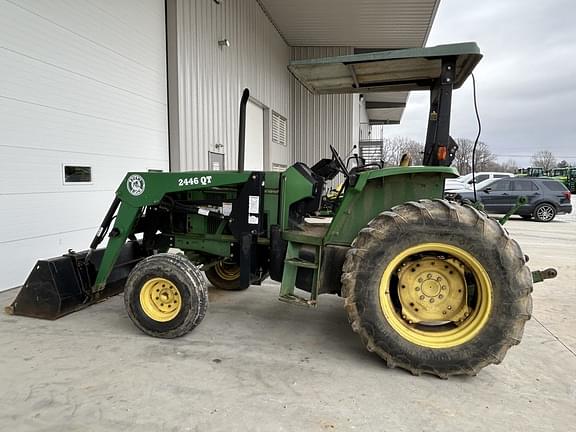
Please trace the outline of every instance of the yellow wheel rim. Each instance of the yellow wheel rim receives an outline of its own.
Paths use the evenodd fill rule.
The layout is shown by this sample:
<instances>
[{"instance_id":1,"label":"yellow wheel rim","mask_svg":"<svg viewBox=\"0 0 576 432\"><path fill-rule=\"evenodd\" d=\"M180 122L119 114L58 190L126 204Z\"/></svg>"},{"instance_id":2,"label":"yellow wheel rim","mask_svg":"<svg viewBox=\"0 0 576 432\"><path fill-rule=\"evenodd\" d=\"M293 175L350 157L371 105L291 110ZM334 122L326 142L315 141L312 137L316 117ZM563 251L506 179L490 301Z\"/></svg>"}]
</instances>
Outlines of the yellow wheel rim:
<instances>
[{"instance_id":1,"label":"yellow wheel rim","mask_svg":"<svg viewBox=\"0 0 576 432\"><path fill-rule=\"evenodd\" d=\"M144 283L140 292L140 304L145 314L150 318L159 322L166 322L175 318L181 310L182 301L180 292L174 283L165 278L157 277L149 280Z\"/></svg>"},{"instance_id":2,"label":"yellow wheel rim","mask_svg":"<svg viewBox=\"0 0 576 432\"><path fill-rule=\"evenodd\" d=\"M405 340L420 346L439 349L455 347L471 341L486 325L492 309L492 286L490 278L483 265L471 254L455 246L442 243L424 243L407 249L396 256L385 269L381 279L379 294L381 309L387 321ZM472 287L467 285L465 275L474 279L474 296L469 296Z\"/></svg>"},{"instance_id":3,"label":"yellow wheel rim","mask_svg":"<svg viewBox=\"0 0 576 432\"><path fill-rule=\"evenodd\" d=\"M216 274L223 280L230 281L234 281L240 277L240 269L238 265L234 264L228 264L220 260L214 267Z\"/></svg>"}]
</instances>

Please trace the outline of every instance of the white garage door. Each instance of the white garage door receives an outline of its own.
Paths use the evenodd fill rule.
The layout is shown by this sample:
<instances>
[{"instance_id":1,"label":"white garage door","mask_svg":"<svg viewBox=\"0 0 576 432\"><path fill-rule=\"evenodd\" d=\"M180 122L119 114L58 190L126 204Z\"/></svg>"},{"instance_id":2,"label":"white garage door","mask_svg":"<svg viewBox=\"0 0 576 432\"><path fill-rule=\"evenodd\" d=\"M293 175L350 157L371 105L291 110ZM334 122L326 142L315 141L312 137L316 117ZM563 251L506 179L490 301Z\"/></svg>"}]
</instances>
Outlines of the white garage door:
<instances>
[{"instance_id":1,"label":"white garage door","mask_svg":"<svg viewBox=\"0 0 576 432\"><path fill-rule=\"evenodd\" d=\"M0 0L0 264L0 291L21 284L37 259L60 255L70 249L85 250L113 198L114 192L126 171L156 169L168 170L168 162L164 4L163 0L76 0L72 1ZM66 183L66 179L88 181Z\"/></svg>"}]
</instances>

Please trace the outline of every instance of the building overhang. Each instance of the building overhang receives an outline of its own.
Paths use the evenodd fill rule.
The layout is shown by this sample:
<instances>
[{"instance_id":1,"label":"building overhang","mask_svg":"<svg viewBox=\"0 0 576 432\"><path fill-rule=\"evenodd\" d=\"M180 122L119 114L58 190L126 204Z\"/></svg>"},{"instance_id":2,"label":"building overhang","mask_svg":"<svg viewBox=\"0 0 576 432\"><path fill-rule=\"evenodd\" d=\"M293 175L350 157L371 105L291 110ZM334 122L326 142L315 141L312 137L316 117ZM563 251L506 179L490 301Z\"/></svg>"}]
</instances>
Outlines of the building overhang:
<instances>
[{"instance_id":1,"label":"building overhang","mask_svg":"<svg viewBox=\"0 0 576 432\"><path fill-rule=\"evenodd\" d=\"M381 48L392 49L424 46L431 28L440 0L404 0L400 1L382 0L378 1L370 0L257 0L289 46L343 46L357 48Z\"/></svg>"},{"instance_id":2,"label":"building overhang","mask_svg":"<svg viewBox=\"0 0 576 432\"><path fill-rule=\"evenodd\" d=\"M423 47L429 35L440 0L411 0L395 1L383 0L376 2L372 0L258 0L262 8L289 46L327 46L350 47L361 52L376 48L391 49ZM400 122L409 92L400 92L396 94L388 93L381 96L375 93L365 94L368 116L372 124L396 124Z\"/></svg>"}]
</instances>

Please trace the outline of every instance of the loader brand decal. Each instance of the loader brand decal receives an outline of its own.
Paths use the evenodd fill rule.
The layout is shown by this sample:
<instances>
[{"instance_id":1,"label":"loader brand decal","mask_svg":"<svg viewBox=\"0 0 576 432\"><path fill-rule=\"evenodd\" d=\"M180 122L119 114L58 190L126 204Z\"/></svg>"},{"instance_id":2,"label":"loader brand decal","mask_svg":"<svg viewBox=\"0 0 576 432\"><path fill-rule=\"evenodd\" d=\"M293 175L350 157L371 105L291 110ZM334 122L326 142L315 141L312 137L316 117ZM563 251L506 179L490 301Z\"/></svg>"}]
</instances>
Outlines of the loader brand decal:
<instances>
[{"instance_id":1,"label":"loader brand decal","mask_svg":"<svg viewBox=\"0 0 576 432\"><path fill-rule=\"evenodd\" d=\"M134 174L129 177L127 181L127 188L129 193L134 196L139 196L144 192L145 188L145 182L143 177L137 174Z\"/></svg>"},{"instance_id":2,"label":"loader brand decal","mask_svg":"<svg viewBox=\"0 0 576 432\"><path fill-rule=\"evenodd\" d=\"M200 185L198 184L205 185L210 184L212 181L212 176L200 176L202 177L198 177L182 178L178 179L178 186L183 187L181 186Z\"/></svg>"}]
</instances>

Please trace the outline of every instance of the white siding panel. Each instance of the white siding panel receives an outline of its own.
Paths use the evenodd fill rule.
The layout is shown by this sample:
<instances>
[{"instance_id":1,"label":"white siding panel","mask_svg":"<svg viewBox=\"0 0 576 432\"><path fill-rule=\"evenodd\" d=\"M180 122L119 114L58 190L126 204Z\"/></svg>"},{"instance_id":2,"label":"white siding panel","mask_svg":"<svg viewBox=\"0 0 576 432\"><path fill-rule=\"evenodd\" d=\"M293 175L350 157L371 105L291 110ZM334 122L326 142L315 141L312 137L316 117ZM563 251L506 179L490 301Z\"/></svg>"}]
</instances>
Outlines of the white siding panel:
<instances>
[{"instance_id":1,"label":"white siding panel","mask_svg":"<svg viewBox=\"0 0 576 432\"><path fill-rule=\"evenodd\" d=\"M144 127L137 127L124 123L59 110L16 100L4 99L0 96L0 150L4 155L4 148L11 147L31 148L45 151L78 154L106 155L112 158L159 160L167 163L166 132L154 130Z\"/></svg>"},{"instance_id":2,"label":"white siding panel","mask_svg":"<svg viewBox=\"0 0 576 432\"><path fill-rule=\"evenodd\" d=\"M152 102L130 92L114 88L104 83L86 79L73 73L69 73L37 61L6 50L0 50L0 65L10 65L3 71L3 82L2 97L24 103L37 105L50 109L68 112L140 128L166 132L166 104Z\"/></svg>"},{"instance_id":3,"label":"white siding panel","mask_svg":"<svg viewBox=\"0 0 576 432\"><path fill-rule=\"evenodd\" d=\"M233 1L224 1L219 5L212 1L178 0L177 5L179 100L179 170L206 169L208 162L207 157L208 151L216 151L216 144L224 144L226 169L235 169L237 164L239 103L243 88L249 88L252 97L265 106L289 118L289 73L286 68L290 57L290 50L255 0ZM230 42L230 47L219 48L218 41L227 38Z\"/></svg>"},{"instance_id":4,"label":"white siding panel","mask_svg":"<svg viewBox=\"0 0 576 432\"><path fill-rule=\"evenodd\" d=\"M85 37L82 33L68 30L77 26L103 26L109 19L109 15L94 9L90 4L97 5L101 2L92 2L83 8L83 14L73 19L70 15L78 6L76 1L38 1L20 2L2 0L0 22L0 47L10 51L67 72L76 74L86 79L103 82L110 86L129 91L156 101L165 104L165 58L164 51L153 62L147 63L133 55L129 57L123 55L121 43L113 41L107 45L95 39ZM126 52L133 53L143 49L158 51L166 49L157 41L147 40L139 42L128 38ZM39 15L36 9L41 5L53 14L57 14L56 21L48 20ZM153 13L148 9L148 14L163 26L163 9ZM150 32L150 37L157 38L164 33L153 28ZM127 38L130 33L127 28L120 27L118 31L125 33L121 40ZM108 39L109 33L101 30L100 37ZM117 7L123 7L125 1L115 1ZM155 0L153 3L163 7L163 1ZM142 15L146 13L147 8L139 8Z\"/></svg>"},{"instance_id":5,"label":"white siding panel","mask_svg":"<svg viewBox=\"0 0 576 432\"><path fill-rule=\"evenodd\" d=\"M164 2L160 0L103 0L96 2L85 0L1 0L0 5L0 222L0 260L11 265L5 267L0 278L0 290L22 284L36 259L59 255L71 248L79 250L86 248L112 200L116 189L127 171L144 171L148 169L168 169L166 75ZM92 183L63 185L62 165L66 163L92 166Z\"/></svg>"},{"instance_id":6,"label":"white siding panel","mask_svg":"<svg viewBox=\"0 0 576 432\"><path fill-rule=\"evenodd\" d=\"M68 192L4 195L0 197L0 220L5 221L0 226L0 244L14 243L22 240L53 236L61 233L92 229L92 237L107 209L101 205L105 203L110 204L113 198L113 190L80 190L75 186L76 190L66 191ZM67 249L54 251L56 255L65 253ZM18 218L11 217L15 211L19 214ZM83 249L87 248L88 244L84 243Z\"/></svg>"},{"instance_id":7,"label":"white siding panel","mask_svg":"<svg viewBox=\"0 0 576 432\"><path fill-rule=\"evenodd\" d=\"M49 258L60 254L66 253L68 249L81 250L86 249L86 239L94 235L94 229L90 228L82 231L71 231L45 237L35 238L14 242L0 243L0 256L5 262L11 265L3 265L2 270L2 288L7 289L20 286L38 259Z\"/></svg>"},{"instance_id":8,"label":"white siding panel","mask_svg":"<svg viewBox=\"0 0 576 432\"><path fill-rule=\"evenodd\" d=\"M39 150L34 148L5 148L2 152L3 181L0 187L0 197L9 195L26 194L61 193L81 191L108 191L110 200L126 172L153 169L166 170L167 160L120 157L113 157L103 154L98 155L78 153ZM85 166L90 166L92 170L92 184L63 184L62 169L62 164ZM97 218L103 218L105 208L96 213Z\"/></svg>"}]
</instances>

